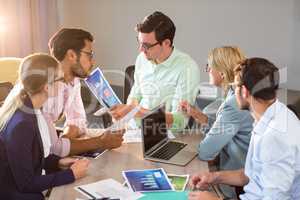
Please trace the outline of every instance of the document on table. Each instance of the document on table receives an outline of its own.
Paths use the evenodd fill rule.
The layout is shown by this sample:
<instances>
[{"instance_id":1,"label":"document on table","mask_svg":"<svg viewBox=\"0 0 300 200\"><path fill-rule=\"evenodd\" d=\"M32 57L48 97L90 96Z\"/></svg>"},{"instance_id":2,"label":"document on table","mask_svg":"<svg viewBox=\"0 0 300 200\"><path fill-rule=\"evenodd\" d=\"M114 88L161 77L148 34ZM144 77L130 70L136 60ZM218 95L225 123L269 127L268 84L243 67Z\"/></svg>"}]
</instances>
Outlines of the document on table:
<instances>
[{"instance_id":1,"label":"document on table","mask_svg":"<svg viewBox=\"0 0 300 200\"><path fill-rule=\"evenodd\" d=\"M141 193L137 192L133 192L127 188L125 187L120 183L113 179L107 179L89 184L88 184L75 187L75 189L87 197L92 199L99 198L107 197L116 199L125 200L136 200L142 197L143 196Z\"/></svg>"}]
</instances>

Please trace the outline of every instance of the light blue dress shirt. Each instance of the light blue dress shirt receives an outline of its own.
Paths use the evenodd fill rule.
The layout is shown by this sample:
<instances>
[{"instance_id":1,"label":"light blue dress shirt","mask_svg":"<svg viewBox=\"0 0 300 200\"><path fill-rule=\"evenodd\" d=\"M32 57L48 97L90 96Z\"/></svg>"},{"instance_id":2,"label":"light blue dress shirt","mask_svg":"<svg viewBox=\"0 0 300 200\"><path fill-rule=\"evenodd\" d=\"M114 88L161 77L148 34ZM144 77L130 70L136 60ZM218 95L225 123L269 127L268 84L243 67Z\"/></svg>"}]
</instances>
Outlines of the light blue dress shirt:
<instances>
[{"instance_id":1,"label":"light blue dress shirt","mask_svg":"<svg viewBox=\"0 0 300 200\"><path fill-rule=\"evenodd\" d=\"M249 111L241 110L238 106L235 96L234 91L230 88L224 101L221 105L216 115L216 119L209 118L209 128L205 132L205 137L200 143L198 149L198 155L199 159L204 160L213 160L218 154L220 158L220 170L234 170L244 168L246 157L251 136L251 132L253 128L253 119ZM223 193L228 197L235 198L235 193L233 189L228 186L222 186L221 188Z\"/></svg>"},{"instance_id":2,"label":"light blue dress shirt","mask_svg":"<svg viewBox=\"0 0 300 200\"><path fill-rule=\"evenodd\" d=\"M244 200L300 200L300 122L296 116L283 104L276 100L265 112L261 118L256 124L253 130L245 167L245 173L249 179L249 183L244 188L245 194L239 196Z\"/></svg>"}]
</instances>

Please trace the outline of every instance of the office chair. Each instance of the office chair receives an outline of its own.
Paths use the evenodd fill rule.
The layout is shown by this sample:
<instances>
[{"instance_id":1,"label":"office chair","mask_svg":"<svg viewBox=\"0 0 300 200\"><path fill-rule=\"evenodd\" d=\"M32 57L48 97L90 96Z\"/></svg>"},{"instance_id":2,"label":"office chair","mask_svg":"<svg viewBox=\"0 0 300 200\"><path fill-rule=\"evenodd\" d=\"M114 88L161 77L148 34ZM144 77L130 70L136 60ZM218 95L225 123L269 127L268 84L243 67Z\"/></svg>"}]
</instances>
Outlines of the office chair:
<instances>
[{"instance_id":1,"label":"office chair","mask_svg":"<svg viewBox=\"0 0 300 200\"><path fill-rule=\"evenodd\" d=\"M6 98L12 88L13 88L13 84L9 82L0 82L0 107L4 102L5 98Z\"/></svg>"},{"instance_id":2,"label":"office chair","mask_svg":"<svg viewBox=\"0 0 300 200\"><path fill-rule=\"evenodd\" d=\"M81 93L82 99L86 113L88 123L88 128L96 128L94 127L89 127L90 126L98 124L102 124L103 128L109 127L112 123L112 119L110 115L107 113L101 116L94 116L93 113L100 109L102 107L96 98L89 89L85 82L83 81L81 81ZM95 127L98 128L100 127Z\"/></svg>"},{"instance_id":3,"label":"office chair","mask_svg":"<svg viewBox=\"0 0 300 200\"><path fill-rule=\"evenodd\" d=\"M295 114L298 118L300 121L300 99L297 100L297 101L292 104L287 105L288 108L295 113Z\"/></svg>"},{"instance_id":4,"label":"office chair","mask_svg":"<svg viewBox=\"0 0 300 200\"><path fill-rule=\"evenodd\" d=\"M131 65L127 67L125 71L124 90L123 88L123 102L126 104L127 103L127 99L129 95L131 89L134 83L134 78L135 66L133 65Z\"/></svg>"}]
</instances>

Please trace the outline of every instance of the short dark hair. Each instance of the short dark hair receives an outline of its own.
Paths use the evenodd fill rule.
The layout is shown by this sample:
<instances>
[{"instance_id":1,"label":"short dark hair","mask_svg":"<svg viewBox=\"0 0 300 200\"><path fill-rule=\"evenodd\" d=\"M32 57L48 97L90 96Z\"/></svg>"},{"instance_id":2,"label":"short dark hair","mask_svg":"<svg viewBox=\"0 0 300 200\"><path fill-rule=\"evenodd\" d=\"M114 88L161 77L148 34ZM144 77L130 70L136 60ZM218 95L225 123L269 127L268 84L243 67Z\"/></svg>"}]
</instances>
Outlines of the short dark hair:
<instances>
[{"instance_id":1,"label":"short dark hair","mask_svg":"<svg viewBox=\"0 0 300 200\"><path fill-rule=\"evenodd\" d=\"M155 11L155 12L148 16L140 23L136 25L136 31L143 33L150 33L154 31L156 39L158 42L162 43L165 39L169 39L171 43L171 47L173 45L173 41L175 34L176 28L172 20L167 16L161 12L157 11Z\"/></svg>"},{"instance_id":2,"label":"short dark hair","mask_svg":"<svg viewBox=\"0 0 300 200\"><path fill-rule=\"evenodd\" d=\"M262 58L256 58L250 58L245 60L241 63L235 68L235 75L237 76L237 80L240 82L239 85L243 85L249 90L251 95L255 98L266 100L271 100L275 98L279 85L279 69L272 63L266 59Z\"/></svg>"},{"instance_id":3,"label":"short dark hair","mask_svg":"<svg viewBox=\"0 0 300 200\"><path fill-rule=\"evenodd\" d=\"M85 40L87 40L93 42L93 37L90 33L86 31L81 29L67 28L63 28L54 34L50 39L48 44L50 52L57 60L61 61L65 58L66 52L70 49L74 50L75 52L79 52L85 45Z\"/></svg>"}]
</instances>

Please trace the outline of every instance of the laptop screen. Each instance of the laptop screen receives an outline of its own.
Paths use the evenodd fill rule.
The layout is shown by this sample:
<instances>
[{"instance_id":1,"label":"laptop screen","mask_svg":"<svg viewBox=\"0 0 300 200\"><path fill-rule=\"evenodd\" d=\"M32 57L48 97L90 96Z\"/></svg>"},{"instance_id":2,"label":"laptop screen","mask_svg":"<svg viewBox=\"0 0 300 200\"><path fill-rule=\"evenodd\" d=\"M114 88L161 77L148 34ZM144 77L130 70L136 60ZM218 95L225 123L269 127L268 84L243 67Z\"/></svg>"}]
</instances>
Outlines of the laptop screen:
<instances>
[{"instance_id":1,"label":"laptop screen","mask_svg":"<svg viewBox=\"0 0 300 200\"><path fill-rule=\"evenodd\" d=\"M167 135L166 121L165 117L164 106L161 106L154 110L142 119L142 133L144 152L145 153L163 140L169 137Z\"/></svg>"}]
</instances>

